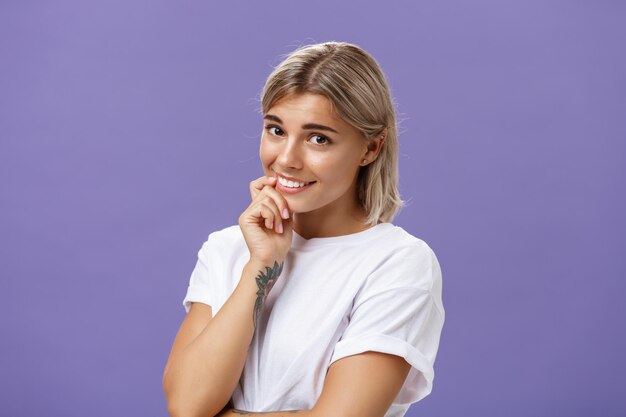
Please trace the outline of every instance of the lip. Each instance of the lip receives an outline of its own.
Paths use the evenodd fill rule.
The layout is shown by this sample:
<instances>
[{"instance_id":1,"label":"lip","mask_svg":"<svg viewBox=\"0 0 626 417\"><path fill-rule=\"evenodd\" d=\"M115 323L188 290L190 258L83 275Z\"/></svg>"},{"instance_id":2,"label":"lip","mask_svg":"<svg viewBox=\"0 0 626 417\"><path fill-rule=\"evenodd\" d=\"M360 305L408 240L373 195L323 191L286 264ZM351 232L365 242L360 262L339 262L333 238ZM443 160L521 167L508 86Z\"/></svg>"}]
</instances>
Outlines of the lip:
<instances>
[{"instance_id":1,"label":"lip","mask_svg":"<svg viewBox=\"0 0 626 417\"><path fill-rule=\"evenodd\" d=\"M295 194L300 193L305 191L315 183L310 183L304 186L305 187L292 188L286 187L279 183L278 181L275 188L284 194Z\"/></svg>"},{"instance_id":2,"label":"lip","mask_svg":"<svg viewBox=\"0 0 626 417\"><path fill-rule=\"evenodd\" d=\"M284 178L284 179L296 182L306 183L307 185L310 183L315 182L313 181L308 181L292 177L278 173L275 174L277 175L275 176Z\"/></svg>"},{"instance_id":3,"label":"lip","mask_svg":"<svg viewBox=\"0 0 626 417\"><path fill-rule=\"evenodd\" d=\"M295 188L291 188L283 186L278 180L276 183L276 187L281 193L288 194L297 194L307 190L307 189L317 181L306 181L291 177L286 176L281 174L277 174L278 177L281 177L287 180L300 182L302 183L306 183L306 185L302 187Z\"/></svg>"}]
</instances>

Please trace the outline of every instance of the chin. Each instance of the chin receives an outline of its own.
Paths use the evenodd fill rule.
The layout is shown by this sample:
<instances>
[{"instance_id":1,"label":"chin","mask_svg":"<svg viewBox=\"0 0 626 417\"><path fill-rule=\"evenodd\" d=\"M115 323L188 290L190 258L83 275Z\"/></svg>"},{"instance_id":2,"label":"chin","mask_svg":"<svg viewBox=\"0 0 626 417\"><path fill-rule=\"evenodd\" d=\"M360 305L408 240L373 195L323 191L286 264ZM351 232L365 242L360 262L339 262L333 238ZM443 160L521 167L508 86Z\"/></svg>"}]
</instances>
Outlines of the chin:
<instances>
[{"instance_id":1,"label":"chin","mask_svg":"<svg viewBox=\"0 0 626 417\"><path fill-rule=\"evenodd\" d=\"M304 213L310 211L312 211L305 205L292 202L289 198L286 198L290 211L294 213Z\"/></svg>"},{"instance_id":2,"label":"chin","mask_svg":"<svg viewBox=\"0 0 626 417\"><path fill-rule=\"evenodd\" d=\"M297 201L293 201L293 199L288 196L284 196L288 204L288 206L291 212L296 213L305 213L313 211L319 207L313 206L312 205Z\"/></svg>"}]
</instances>

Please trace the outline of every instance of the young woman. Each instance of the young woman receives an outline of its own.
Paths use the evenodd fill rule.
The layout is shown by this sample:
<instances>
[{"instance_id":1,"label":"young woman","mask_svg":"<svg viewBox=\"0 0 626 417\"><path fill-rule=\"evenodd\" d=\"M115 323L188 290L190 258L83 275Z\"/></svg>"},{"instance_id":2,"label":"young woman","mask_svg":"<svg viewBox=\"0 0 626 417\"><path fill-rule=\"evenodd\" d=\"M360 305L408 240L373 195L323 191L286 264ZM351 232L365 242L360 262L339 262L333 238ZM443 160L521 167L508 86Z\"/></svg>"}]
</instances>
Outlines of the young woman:
<instances>
[{"instance_id":1,"label":"young woman","mask_svg":"<svg viewBox=\"0 0 626 417\"><path fill-rule=\"evenodd\" d=\"M402 417L410 405L431 393L433 368L444 318L441 296L441 271L435 254L425 242L390 223L402 203L397 190L398 141L394 106L385 77L374 59L358 46L337 41L301 47L286 58L270 75L262 93L264 128L260 143L260 157L265 175L250 183L251 203L239 218L239 224L210 234L200 250L183 304L187 314L176 337L164 372L163 385L171 416L227 416L260 413L269 416L303 415L326 417Z\"/></svg>"}]
</instances>

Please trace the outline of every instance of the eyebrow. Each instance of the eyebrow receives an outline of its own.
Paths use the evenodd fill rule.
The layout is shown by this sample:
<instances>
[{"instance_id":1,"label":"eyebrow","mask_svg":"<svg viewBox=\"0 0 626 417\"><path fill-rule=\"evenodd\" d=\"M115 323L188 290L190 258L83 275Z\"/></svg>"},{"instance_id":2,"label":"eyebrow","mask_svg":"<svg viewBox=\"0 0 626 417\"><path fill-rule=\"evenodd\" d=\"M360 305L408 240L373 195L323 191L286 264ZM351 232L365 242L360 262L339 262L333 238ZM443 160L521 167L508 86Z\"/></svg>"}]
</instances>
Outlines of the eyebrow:
<instances>
[{"instance_id":1,"label":"eyebrow","mask_svg":"<svg viewBox=\"0 0 626 417\"><path fill-rule=\"evenodd\" d=\"M332 128L324 125L313 123L309 123L304 125L303 124L302 128L308 130L323 130L333 132L338 134L339 132ZM270 120L278 123L283 124L282 120L278 117L274 115L270 114L265 114L264 119Z\"/></svg>"}]
</instances>

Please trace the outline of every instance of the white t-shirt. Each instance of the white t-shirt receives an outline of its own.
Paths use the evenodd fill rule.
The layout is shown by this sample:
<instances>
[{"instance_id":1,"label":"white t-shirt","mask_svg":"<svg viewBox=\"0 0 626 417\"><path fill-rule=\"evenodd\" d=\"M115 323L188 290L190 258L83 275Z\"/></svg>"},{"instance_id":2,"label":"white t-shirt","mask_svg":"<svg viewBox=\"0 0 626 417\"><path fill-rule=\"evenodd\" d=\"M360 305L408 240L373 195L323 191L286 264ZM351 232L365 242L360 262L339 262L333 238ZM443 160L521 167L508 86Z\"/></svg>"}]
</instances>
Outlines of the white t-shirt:
<instances>
[{"instance_id":1,"label":"white t-shirt","mask_svg":"<svg viewBox=\"0 0 626 417\"><path fill-rule=\"evenodd\" d=\"M338 359L368 351L375 351L401 356L412 366L405 382L385 417L402 417L411 405L431 393L434 374L433 367L444 319L441 291L441 270L435 254L426 243L390 223L381 223L362 232L337 237L305 239L294 232L291 247L285 260L282 272L267 297L249 349L244 370L232 398L234 408L257 412L300 409L312 409L320 396L329 366ZM210 234L200 250L183 305L188 313L192 302L201 302L211 306L214 317L238 284L249 253L239 226L232 226Z\"/></svg>"}]
</instances>

